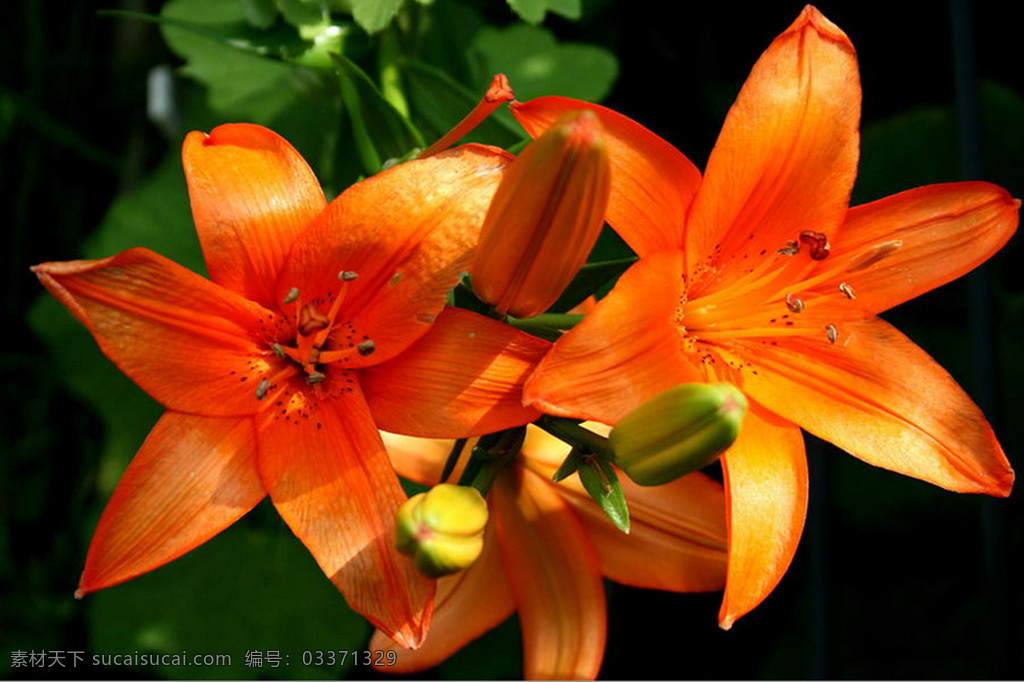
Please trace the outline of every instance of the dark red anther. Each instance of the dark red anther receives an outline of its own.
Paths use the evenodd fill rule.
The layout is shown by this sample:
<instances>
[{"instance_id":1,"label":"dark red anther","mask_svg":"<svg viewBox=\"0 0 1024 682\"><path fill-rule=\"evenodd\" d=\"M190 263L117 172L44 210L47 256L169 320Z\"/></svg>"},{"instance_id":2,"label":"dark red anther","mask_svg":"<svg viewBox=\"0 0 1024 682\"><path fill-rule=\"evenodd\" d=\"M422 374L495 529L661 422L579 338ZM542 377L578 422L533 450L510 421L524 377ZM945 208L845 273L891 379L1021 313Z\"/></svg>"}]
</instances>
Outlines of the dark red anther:
<instances>
[{"instance_id":1,"label":"dark red anther","mask_svg":"<svg viewBox=\"0 0 1024 682\"><path fill-rule=\"evenodd\" d=\"M808 247L810 256L814 260L822 260L828 257L830 250L827 237L825 234L808 230L806 230L800 233L799 241Z\"/></svg>"}]
</instances>

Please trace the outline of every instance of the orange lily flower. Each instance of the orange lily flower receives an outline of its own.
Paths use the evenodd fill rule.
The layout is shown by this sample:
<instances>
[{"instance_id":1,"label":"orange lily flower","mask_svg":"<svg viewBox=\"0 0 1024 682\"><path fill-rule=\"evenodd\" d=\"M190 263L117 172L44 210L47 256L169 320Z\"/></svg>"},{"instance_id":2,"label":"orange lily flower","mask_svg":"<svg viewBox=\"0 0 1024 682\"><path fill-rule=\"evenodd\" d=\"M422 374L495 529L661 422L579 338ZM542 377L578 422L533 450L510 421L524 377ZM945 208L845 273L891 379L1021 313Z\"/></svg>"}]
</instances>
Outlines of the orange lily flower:
<instances>
[{"instance_id":1,"label":"orange lily flower","mask_svg":"<svg viewBox=\"0 0 1024 682\"><path fill-rule=\"evenodd\" d=\"M1003 246L1017 228L1019 203L1000 188L980 181L927 186L852 208L848 206L859 154L860 89L855 51L847 36L811 5L760 57L728 115L703 177L693 164L667 142L631 120L608 109L563 98L544 98L513 106L517 118L536 136L567 110L590 109L601 119L613 169L613 186L607 219L641 258L581 324L558 341L526 386L525 400L545 412L612 423L671 385L697 381L730 381L743 390L751 405L736 443L722 456L729 521L729 566L720 624L725 629L768 596L789 566L803 528L807 503L807 467L801 428L867 462L956 491L1008 495L1015 475L984 416L952 378L915 344L875 315L969 272Z\"/></svg>"},{"instance_id":2,"label":"orange lily flower","mask_svg":"<svg viewBox=\"0 0 1024 682\"><path fill-rule=\"evenodd\" d=\"M277 510L352 606L406 647L418 645L429 622L434 585L393 549L394 513L405 498L379 435L378 427L425 436L462 438L530 422L538 413L521 405L519 388L547 344L469 311L445 308L446 294L469 262L488 205L511 157L502 151L475 145L403 164L354 185L328 204L312 171L294 148L271 130L240 123L187 135L182 154L195 221L212 282L146 249L136 248L106 259L41 264L33 268L43 284L92 332L104 354L167 409L123 476L103 514L88 553L77 596L128 580L179 557L228 527L269 494Z\"/></svg>"},{"instance_id":3,"label":"orange lily flower","mask_svg":"<svg viewBox=\"0 0 1024 682\"><path fill-rule=\"evenodd\" d=\"M491 515L481 556L465 571L439 579L433 628L419 650L399 653L395 665L378 667L379 672L408 673L433 667L518 611L522 630L525 679L594 679L598 673L605 649L606 611L602 576L631 586L684 592L720 590L725 578L725 524L722 485L699 472L657 488L642 488L625 479L621 483L630 505L631 531L627 536L614 527L574 475L554 484L551 477L569 453L567 444L530 425L520 454L509 467L500 472L487 498ZM426 485L437 483L452 443L383 434L393 465L401 475ZM396 644L378 630L368 647L373 650L393 649Z\"/></svg>"}]
</instances>

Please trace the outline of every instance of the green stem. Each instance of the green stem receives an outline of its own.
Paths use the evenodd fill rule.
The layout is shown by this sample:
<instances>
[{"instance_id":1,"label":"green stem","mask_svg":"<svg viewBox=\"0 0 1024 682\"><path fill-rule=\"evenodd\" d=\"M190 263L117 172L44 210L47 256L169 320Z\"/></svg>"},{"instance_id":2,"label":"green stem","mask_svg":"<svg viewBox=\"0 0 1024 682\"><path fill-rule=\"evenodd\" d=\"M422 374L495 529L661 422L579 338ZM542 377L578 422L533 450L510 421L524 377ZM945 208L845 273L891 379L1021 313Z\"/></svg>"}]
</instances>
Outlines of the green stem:
<instances>
[{"instance_id":1,"label":"green stem","mask_svg":"<svg viewBox=\"0 0 1024 682\"><path fill-rule=\"evenodd\" d=\"M537 421L536 425L551 434L571 445L579 447L586 451L610 460L614 459L614 454L607 439L586 429L574 420L544 415Z\"/></svg>"},{"instance_id":2,"label":"green stem","mask_svg":"<svg viewBox=\"0 0 1024 682\"><path fill-rule=\"evenodd\" d=\"M459 484L475 487L485 498L498 474L512 462L519 452L525 437L525 427L508 430L482 438L473 450L470 460L460 479Z\"/></svg>"}]
</instances>

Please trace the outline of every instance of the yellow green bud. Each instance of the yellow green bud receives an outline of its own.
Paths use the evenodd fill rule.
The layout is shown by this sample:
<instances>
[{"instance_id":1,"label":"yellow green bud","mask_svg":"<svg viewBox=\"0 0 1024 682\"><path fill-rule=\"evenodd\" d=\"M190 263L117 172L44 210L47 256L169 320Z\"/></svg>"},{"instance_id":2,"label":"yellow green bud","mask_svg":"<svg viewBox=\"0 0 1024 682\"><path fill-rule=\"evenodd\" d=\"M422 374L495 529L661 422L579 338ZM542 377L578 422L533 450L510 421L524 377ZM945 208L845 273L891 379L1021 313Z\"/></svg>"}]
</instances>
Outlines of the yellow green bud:
<instances>
[{"instance_id":1,"label":"yellow green bud","mask_svg":"<svg viewBox=\"0 0 1024 682\"><path fill-rule=\"evenodd\" d=\"M429 577L436 578L463 570L471 565L482 552L484 531L489 516L485 500L475 488L441 483L428 491L413 496L400 507L396 515L397 550L412 557L419 571Z\"/></svg>"},{"instance_id":2,"label":"yellow green bud","mask_svg":"<svg viewBox=\"0 0 1024 682\"><path fill-rule=\"evenodd\" d=\"M601 127L596 115L586 110L566 114L542 135L526 147L506 172L488 210L472 270L473 288L480 299L493 305L498 312L522 318L538 315L551 306L584 264L601 231L610 193L610 165Z\"/></svg>"},{"instance_id":3,"label":"yellow green bud","mask_svg":"<svg viewBox=\"0 0 1024 682\"><path fill-rule=\"evenodd\" d=\"M614 453L614 463L639 485L661 485L700 469L716 460L733 442L737 436L747 407L746 397L735 386L725 383L685 384L674 387L658 395L621 419L610 433L609 443Z\"/></svg>"}]
</instances>

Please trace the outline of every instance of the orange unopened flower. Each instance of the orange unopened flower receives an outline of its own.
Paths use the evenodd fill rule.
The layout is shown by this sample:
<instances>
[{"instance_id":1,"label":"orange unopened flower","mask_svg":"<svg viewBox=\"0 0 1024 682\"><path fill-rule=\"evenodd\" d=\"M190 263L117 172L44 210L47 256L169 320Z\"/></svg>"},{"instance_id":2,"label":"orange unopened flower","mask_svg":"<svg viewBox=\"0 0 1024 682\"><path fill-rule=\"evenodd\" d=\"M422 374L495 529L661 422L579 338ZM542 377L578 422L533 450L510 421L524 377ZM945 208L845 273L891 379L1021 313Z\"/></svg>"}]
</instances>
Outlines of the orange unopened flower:
<instances>
[{"instance_id":1,"label":"orange unopened flower","mask_svg":"<svg viewBox=\"0 0 1024 682\"><path fill-rule=\"evenodd\" d=\"M610 190L609 163L597 117L585 110L566 114L523 151L507 172L488 211L478 253L472 267L473 289L483 301L493 304L499 313L527 317L542 313L551 306L583 265L600 233Z\"/></svg>"},{"instance_id":2,"label":"orange unopened flower","mask_svg":"<svg viewBox=\"0 0 1024 682\"><path fill-rule=\"evenodd\" d=\"M234 522L269 494L277 510L352 606L406 647L420 643L430 617L433 584L394 550L394 514L405 498L380 438L377 426L423 436L464 437L532 421L537 412L522 407L518 388L548 344L471 312L445 308L446 294L468 263L487 207L510 157L502 152L476 145L401 165L354 185L328 205L315 176L293 147L269 129L238 123L187 136L182 154L195 220L212 282L146 249L133 249L106 259L43 264L32 268L45 286L92 332L104 354L167 409L122 477L98 525L80 582L79 596L148 572L195 548Z\"/></svg>"},{"instance_id":3,"label":"orange unopened flower","mask_svg":"<svg viewBox=\"0 0 1024 682\"><path fill-rule=\"evenodd\" d=\"M725 578L725 523L722 485L698 472L663 486L643 488L628 481L620 481L630 504L631 528L629 536L616 529L573 475L556 484L551 478L570 450L568 445L531 425L519 455L511 466L500 472L488 497L491 517L481 556L466 571L440 579L433 627L420 650L400 653L395 665L378 667L381 672L409 673L432 667L517 612L522 630L524 679L594 679L600 669L606 642L606 610L603 577L632 586L681 592L720 590ZM388 450L399 474L425 484L437 483L450 443L384 434ZM383 633L377 632L369 645L374 651L396 647Z\"/></svg>"},{"instance_id":4,"label":"orange unopened flower","mask_svg":"<svg viewBox=\"0 0 1024 682\"><path fill-rule=\"evenodd\" d=\"M730 111L703 178L692 163L665 141L626 117L603 108L561 98L543 98L514 107L516 116L536 135L565 112L587 106L602 119L613 169L613 186L607 219L641 258L588 317L556 344L526 386L525 399L546 412L612 423L670 386L697 381L729 381L743 390L750 406L736 442L722 458L729 509L729 565L720 623L725 628L766 598L789 566L803 528L807 502L807 469L801 427L870 463L957 491L1008 495L1015 476L985 417L953 379L915 344L875 315L970 271L1002 247L1017 228L1019 203L996 185L973 182L926 186L854 208L848 206L859 154L860 89L855 51L843 32L810 5L760 58Z\"/></svg>"}]
</instances>

